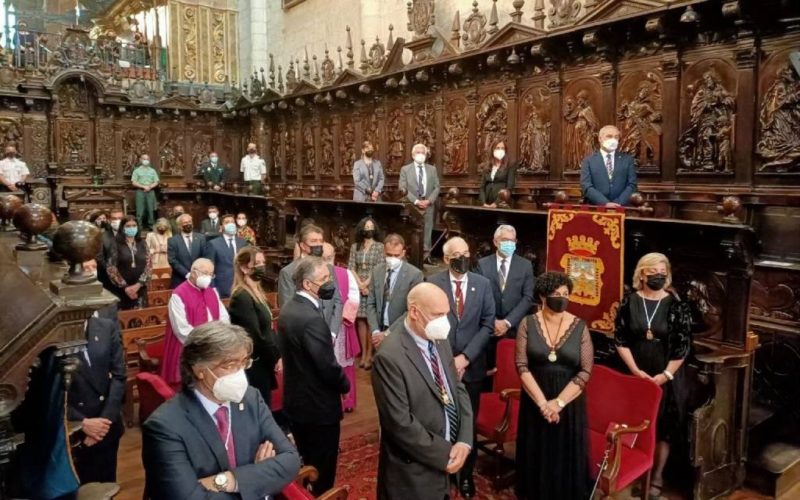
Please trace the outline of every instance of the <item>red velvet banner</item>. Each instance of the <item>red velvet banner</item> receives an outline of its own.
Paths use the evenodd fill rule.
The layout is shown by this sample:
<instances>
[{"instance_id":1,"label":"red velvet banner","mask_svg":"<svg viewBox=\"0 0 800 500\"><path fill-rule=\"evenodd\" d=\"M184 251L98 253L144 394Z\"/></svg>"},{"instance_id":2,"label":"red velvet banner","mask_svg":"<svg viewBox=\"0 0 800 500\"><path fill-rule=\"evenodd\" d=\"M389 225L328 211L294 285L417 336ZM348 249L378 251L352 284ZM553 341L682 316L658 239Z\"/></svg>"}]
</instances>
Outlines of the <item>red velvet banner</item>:
<instances>
[{"instance_id":1,"label":"red velvet banner","mask_svg":"<svg viewBox=\"0 0 800 500\"><path fill-rule=\"evenodd\" d=\"M591 329L608 333L613 332L615 316L623 293L624 231L624 212L607 211L603 208L594 210L563 208L550 208L548 216L547 253L546 270L565 272L573 281L573 291L570 297L569 311L584 320Z\"/></svg>"}]
</instances>

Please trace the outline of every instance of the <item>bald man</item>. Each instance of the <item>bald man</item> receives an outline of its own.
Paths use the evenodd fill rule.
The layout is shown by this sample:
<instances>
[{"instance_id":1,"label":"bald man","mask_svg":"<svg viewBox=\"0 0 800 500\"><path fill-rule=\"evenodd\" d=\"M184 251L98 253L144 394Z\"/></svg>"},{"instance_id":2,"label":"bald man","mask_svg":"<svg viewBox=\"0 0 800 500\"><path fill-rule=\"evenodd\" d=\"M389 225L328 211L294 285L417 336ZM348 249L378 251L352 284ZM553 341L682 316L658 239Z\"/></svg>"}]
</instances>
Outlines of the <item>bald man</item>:
<instances>
[{"instance_id":1,"label":"bald man","mask_svg":"<svg viewBox=\"0 0 800 500\"><path fill-rule=\"evenodd\" d=\"M381 435L378 477L378 499L445 499L449 492L449 476L460 471L473 445L473 415L468 393L457 375L450 345L447 340L450 330L448 316L450 305L446 294L436 286L428 283L421 283L410 291L407 301L408 313L402 321L403 329L386 337L374 359L372 374L372 384L380 419Z\"/></svg>"},{"instance_id":2,"label":"bald man","mask_svg":"<svg viewBox=\"0 0 800 500\"><path fill-rule=\"evenodd\" d=\"M637 175L633 157L626 153L617 151L621 132L613 125L606 125L600 129L598 136L600 149L586 157L581 164L580 182L583 196L587 203L615 208L627 205L631 196L637 190Z\"/></svg>"}]
</instances>

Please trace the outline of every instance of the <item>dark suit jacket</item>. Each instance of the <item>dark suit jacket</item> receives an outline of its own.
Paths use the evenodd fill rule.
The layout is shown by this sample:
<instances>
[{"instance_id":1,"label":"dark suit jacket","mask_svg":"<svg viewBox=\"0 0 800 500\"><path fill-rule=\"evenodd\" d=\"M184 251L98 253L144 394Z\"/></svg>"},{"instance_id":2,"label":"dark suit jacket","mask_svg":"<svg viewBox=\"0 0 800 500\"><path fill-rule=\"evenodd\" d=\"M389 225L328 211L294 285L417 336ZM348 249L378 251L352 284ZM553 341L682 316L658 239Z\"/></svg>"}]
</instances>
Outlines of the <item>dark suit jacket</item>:
<instances>
[{"instance_id":1,"label":"dark suit jacket","mask_svg":"<svg viewBox=\"0 0 800 500\"><path fill-rule=\"evenodd\" d=\"M512 190L515 184L517 163L509 164L504 168L498 169L493 181L491 177L491 165L486 166L481 176L481 182L479 194L479 201L482 203L491 204L497 201L497 196L500 190L505 189Z\"/></svg>"},{"instance_id":2,"label":"dark suit jacket","mask_svg":"<svg viewBox=\"0 0 800 500\"><path fill-rule=\"evenodd\" d=\"M160 406L145 422L142 429L142 458L146 474L145 493L152 500L202 499L224 498L235 499L255 499L277 494L293 480L300 467L299 454L276 423L258 391L249 387L241 404L231 403L231 426L235 448L237 465L233 470L240 492L236 494L226 494L206 491L197 480L231 469L223 442L219 435L214 419L208 414L192 390L185 390ZM253 464L258 447L267 439L275 446L276 457Z\"/></svg>"},{"instance_id":3,"label":"dark suit jacket","mask_svg":"<svg viewBox=\"0 0 800 500\"><path fill-rule=\"evenodd\" d=\"M272 317L268 305L265 307L257 304L250 293L244 290L240 290L232 295L228 309L230 316L231 323L243 327L247 332L253 341L253 366L247 370L248 381L253 386L260 390L267 402L271 391L276 387L276 378L274 370L276 364L280 358L280 353L272 326Z\"/></svg>"},{"instance_id":4,"label":"dark suit jacket","mask_svg":"<svg viewBox=\"0 0 800 500\"><path fill-rule=\"evenodd\" d=\"M234 276L234 260L235 254L231 248L227 245L227 238L221 237L207 241L204 256L211 260L214 264L214 269L215 277L212 284L217 288L221 298L229 298ZM247 241L237 236L235 239L236 252L248 245Z\"/></svg>"},{"instance_id":5,"label":"dark suit jacket","mask_svg":"<svg viewBox=\"0 0 800 500\"><path fill-rule=\"evenodd\" d=\"M407 310L407 296L411 289L424 280L422 272L417 268L407 262L403 262L398 272L388 306L389 327ZM367 300L367 317L370 333L380 329L384 299L384 288L386 279L387 267L385 263L380 263L373 268L372 277Z\"/></svg>"},{"instance_id":6,"label":"dark suit jacket","mask_svg":"<svg viewBox=\"0 0 800 500\"><path fill-rule=\"evenodd\" d=\"M319 310L306 298L296 294L282 309L278 319L278 342L283 359L284 377L284 411L293 422L304 424L336 424L343 418L341 395L350 391L350 384L334 355L332 334Z\"/></svg>"},{"instance_id":7,"label":"dark suit jacket","mask_svg":"<svg viewBox=\"0 0 800 500\"><path fill-rule=\"evenodd\" d=\"M513 337L520 322L530 311L533 304L534 285L535 281L531 261L514 254L508 264L506 284L505 289L501 291L497 267L498 263L496 252L479 260L477 272L488 279L491 285L495 303L495 313L497 319L505 319L512 325L507 335Z\"/></svg>"},{"instance_id":8,"label":"dark suit jacket","mask_svg":"<svg viewBox=\"0 0 800 500\"><path fill-rule=\"evenodd\" d=\"M277 294L278 307L281 309L292 300L296 292L296 288L293 279L293 275L299 260L295 260L282 268L279 273ZM338 281L335 279L332 280L336 290L332 299L322 301L323 315L329 327L331 332L338 333L342 324L343 304L338 287ZM333 266L329 266L330 275L335 278Z\"/></svg>"},{"instance_id":9,"label":"dark suit jacket","mask_svg":"<svg viewBox=\"0 0 800 500\"><path fill-rule=\"evenodd\" d=\"M604 158L598 150L586 157L581 164L580 182L583 196L588 203L595 205L603 205L610 202L626 205L637 188L637 176L633 158L629 155L618 151L614 153L614 170L611 180L609 180Z\"/></svg>"},{"instance_id":10,"label":"dark suit jacket","mask_svg":"<svg viewBox=\"0 0 800 500\"><path fill-rule=\"evenodd\" d=\"M201 223L201 231L205 237L209 240L217 238L221 235L221 218L217 218L216 225L215 227L210 219L204 219Z\"/></svg>"},{"instance_id":11,"label":"dark suit jacket","mask_svg":"<svg viewBox=\"0 0 800 500\"><path fill-rule=\"evenodd\" d=\"M187 248L186 243L181 232L169 238L167 245L168 263L172 269L171 278L171 289L175 288L186 280L186 275L191 271L191 266L195 260L203 256L204 251L206 244L206 238L201 234L193 231L192 236L192 244L191 253Z\"/></svg>"},{"instance_id":12,"label":"dark suit jacket","mask_svg":"<svg viewBox=\"0 0 800 500\"><path fill-rule=\"evenodd\" d=\"M382 428L378 474L378 499L444 499L449 490L449 480L446 471L451 445L444 435L446 427L442 401L426 363L411 334L403 327L386 337L375 358L372 373L372 384ZM468 394L463 384L458 380L451 350L448 342L440 341L435 345L460 417L457 441L473 445L473 414Z\"/></svg>"},{"instance_id":13,"label":"dark suit jacket","mask_svg":"<svg viewBox=\"0 0 800 500\"><path fill-rule=\"evenodd\" d=\"M79 355L80 365L73 378L68 397L68 420L79 421L88 418L102 417L115 422L121 422L121 411L127 374L123 353L122 338L119 325L116 320L102 317L91 317L88 321L86 337L88 342L86 351L92 364L88 364L84 355Z\"/></svg>"},{"instance_id":14,"label":"dark suit jacket","mask_svg":"<svg viewBox=\"0 0 800 500\"><path fill-rule=\"evenodd\" d=\"M494 331L495 305L490 283L486 278L476 273L469 272L466 290L462 289L464 296L464 311L462 317L459 321L456 311L449 271L444 271L428 278L429 282L439 286L447 295L450 302L450 310L448 317L451 327L448 339L454 356L464 354L470 362L463 377L464 382L477 382L485 379L487 362L486 357L488 343Z\"/></svg>"},{"instance_id":15,"label":"dark suit jacket","mask_svg":"<svg viewBox=\"0 0 800 500\"><path fill-rule=\"evenodd\" d=\"M112 285L107 272L108 262L114 249L115 243L115 236L110 227L102 231L102 244L101 249L95 259L97 264L97 278L106 289L111 289Z\"/></svg>"}]
</instances>

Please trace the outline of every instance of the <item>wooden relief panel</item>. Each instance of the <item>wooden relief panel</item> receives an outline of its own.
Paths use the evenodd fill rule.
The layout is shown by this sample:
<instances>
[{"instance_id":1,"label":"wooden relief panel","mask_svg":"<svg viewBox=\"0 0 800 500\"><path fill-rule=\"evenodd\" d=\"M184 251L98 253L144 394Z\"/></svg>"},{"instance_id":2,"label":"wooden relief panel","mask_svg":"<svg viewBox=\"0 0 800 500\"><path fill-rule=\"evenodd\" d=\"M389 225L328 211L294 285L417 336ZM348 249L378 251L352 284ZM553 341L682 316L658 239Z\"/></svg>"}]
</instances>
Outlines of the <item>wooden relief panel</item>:
<instances>
[{"instance_id":1,"label":"wooden relief panel","mask_svg":"<svg viewBox=\"0 0 800 500\"><path fill-rule=\"evenodd\" d=\"M387 142L388 144L385 168L387 174L393 175L397 175L403 165L411 146L407 149L405 144L406 130L406 112L400 107L396 107L389 111L387 119Z\"/></svg>"},{"instance_id":2,"label":"wooden relief panel","mask_svg":"<svg viewBox=\"0 0 800 500\"><path fill-rule=\"evenodd\" d=\"M207 161L209 153L212 151L212 147L213 135L212 131L195 129L191 136L191 155L189 159L192 171L195 175L199 173L200 165L206 161Z\"/></svg>"},{"instance_id":3,"label":"wooden relief panel","mask_svg":"<svg viewBox=\"0 0 800 500\"><path fill-rule=\"evenodd\" d=\"M292 178L296 177L297 173L297 131L296 122L290 122L284 135L286 147L285 150L286 172L287 176Z\"/></svg>"},{"instance_id":4,"label":"wooden relief panel","mask_svg":"<svg viewBox=\"0 0 800 500\"><path fill-rule=\"evenodd\" d=\"M83 120L59 120L57 123L56 151L56 160L62 164L71 164L84 165L94 163L93 146L93 130L90 122Z\"/></svg>"},{"instance_id":5,"label":"wooden relief panel","mask_svg":"<svg viewBox=\"0 0 800 500\"><path fill-rule=\"evenodd\" d=\"M123 174L128 176L131 175L133 167L137 165L140 155L150 153L150 137L149 130L145 128L133 128L127 127L123 129L121 144L121 157L123 165Z\"/></svg>"},{"instance_id":6,"label":"wooden relief panel","mask_svg":"<svg viewBox=\"0 0 800 500\"><path fill-rule=\"evenodd\" d=\"M800 173L800 80L790 64L789 57L791 50L787 49L771 55L761 67L759 85L759 106L758 113L756 155L757 161L757 173Z\"/></svg>"},{"instance_id":7,"label":"wooden relief panel","mask_svg":"<svg viewBox=\"0 0 800 500\"><path fill-rule=\"evenodd\" d=\"M314 177L316 168L316 154L314 134L314 130L310 121L308 121L302 125L302 157L301 161L303 166L303 175L309 177Z\"/></svg>"},{"instance_id":8,"label":"wooden relief panel","mask_svg":"<svg viewBox=\"0 0 800 500\"><path fill-rule=\"evenodd\" d=\"M685 92L682 98L681 128L682 132L678 142L679 156L679 173L722 174L732 174L734 169L733 159L736 87L736 71L732 64L720 59L707 59L691 65L684 74Z\"/></svg>"},{"instance_id":9,"label":"wooden relief panel","mask_svg":"<svg viewBox=\"0 0 800 500\"><path fill-rule=\"evenodd\" d=\"M467 159L469 131L467 113L468 102L463 96L450 100L445 106L444 129L444 137L443 168L444 174L455 175L466 174L468 165Z\"/></svg>"},{"instance_id":10,"label":"wooden relief panel","mask_svg":"<svg viewBox=\"0 0 800 500\"><path fill-rule=\"evenodd\" d=\"M34 177L43 177L47 174L48 148L49 141L48 124L45 117L41 119L36 119L26 118L27 126L30 132L30 151L25 151L26 161L31 172ZM113 138L110 144L113 149ZM18 145L18 151L22 151ZM1 127L0 133L3 133Z\"/></svg>"},{"instance_id":11,"label":"wooden relief panel","mask_svg":"<svg viewBox=\"0 0 800 500\"><path fill-rule=\"evenodd\" d=\"M375 149L375 154L379 157L383 156L382 145L380 142L379 129L379 122L376 109L369 110L368 109L363 112L361 124L361 141L370 141L373 145ZM358 144L357 150L360 154L360 144ZM388 157L386 163L389 164Z\"/></svg>"},{"instance_id":12,"label":"wooden relief panel","mask_svg":"<svg viewBox=\"0 0 800 500\"><path fill-rule=\"evenodd\" d=\"M342 116L339 146L339 154L342 161L340 175L345 176L351 176L353 165L356 160L355 133L355 128L353 123L352 116ZM378 145L374 144L377 150Z\"/></svg>"},{"instance_id":13,"label":"wooden relief panel","mask_svg":"<svg viewBox=\"0 0 800 500\"><path fill-rule=\"evenodd\" d=\"M634 159L635 163L640 170L646 170L659 171L661 163L662 139L663 82L661 76L654 72L642 71L625 74L618 86L617 109L618 126L621 134L619 150L630 154Z\"/></svg>"},{"instance_id":14,"label":"wooden relief panel","mask_svg":"<svg viewBox=\"0 0 800 500\"><path fill-rule=\"evenodd\" d=\"M597 137L600 126L598 115L602 101L602 92L601 83L593 78L580 78L569 83L564 92L562 133L563 141L562 149L564 161L564 172L579 172L581 160L598 148Z\"/></svg>"},{"instance_id":15,"label":"wooden relief panel","mask_svg":"<svg viewBox=\"0 0 800 500\"><path fill-rule=\"evenodd\" d=\"M96 156L96 168L100 170L104 178L108 180L116 178L116 166L117 168L115 128L113 120L98 120L96 123L96 135L97 139Z\"/></svg>"},{"instance_id":16,"label":"wooden relief panel","mask_svg":"<svg viewBox=\"0 0 800 500\"><path fill-rule=\"evenodd\" d=\"M551 125L550 108L550 91L543 85L539 85L526 90L520 101L519 148L519 166L517 172L523 174L541 174L549 172L550 166Z\"/></svg>"},{"instance_id":17,"label":"wooden relief panel","mask_svg":"<svg viewBox=\"0 0 800 500\"><path fill-rule=\"evenodd\" d=\"M489 150L493 141L507 138L508 124L508 106L507 101L504 95L500 93L491 93L484 97L479 106L477 113L477 155L479 159L479 163L483 163L485 156Z\"/></svg>"},{"instance_id":18,"label":"wooden relief panel","mask_svg":"<svg viewBox=\"0 0 800 500\"><path fill-rule=\"evenodd\" d=\"M2 141L3 146L8 145L15 145L19 153L23 153L22 146L23 129L20 122L17 118L7 117L0 117L0 141ZM45 144L47 143L47 139L45 139Z\"/></svg>"},{"instance_id":19,"label":"wooden relief panel","mask_svg":"<svg viewBox=\"0 0 800 500\"><path fill-rule=\"evenodd\" d=\"M185 147L185 136L181 129L168 128L160 129L158 135L159 139L158 158L159 162L157 166L161 175L170 176L183 176L185 171L185 157L184 153Z\"/></svg>"},{"instance_id":20,"label":"wooden relief panel","mask_svg":"<svg viewBox=\"0 0 800 500\"><path fill-rule=\"evenodd\" d=\"M273 166L271 170L276 177L281 177L281 167L283 164L283 153L284 149L282 146L282 141L284 140L286 131L286 123L282 121L273 128L272 147L272 156Z\"/></svg>"},{"instance_id":21,"label":"wooden relief panel","mask_svg":"<svg viewBox=\"0 0 800 500\"><path fill-rule=\"evenodd\" d=\"M83 118L89 115L90 107L94 102L94 95L93 91L90 105L90 96L89 87L85 84L75 81L70 81L59 86L56 94L56 98L54 104L54 111L62 117L75 118Z\"/></svg>"},{"instance_id":22,"label":"wooden relief panel","mask_svg":"<svg viewBox=\"0 0 800 500\"><path fill-rule=\"evenodd\" d=\"M424 144L428 147L430 152L429 159L430 163L435 163L437 159L435 154L436 136L436 125L435 108L432 102L418 103L413 114L413 142L406 151L406 156L410 155L410 147L419 143Z\"/></svg>"},{"instance_id":23,"label":"wooden relief panel","mask_svg":"<svg viewBox=\"0 0 800 500\"><path fill-rule=\"evenodd\" d=\"M320 165L320 172L322 177L331 177L334 175L335 161L335 151L333 131L333 124L331 118L327 117L322 120L320 135L320 148L321 152Z\"/></svg>"}]
</instances>

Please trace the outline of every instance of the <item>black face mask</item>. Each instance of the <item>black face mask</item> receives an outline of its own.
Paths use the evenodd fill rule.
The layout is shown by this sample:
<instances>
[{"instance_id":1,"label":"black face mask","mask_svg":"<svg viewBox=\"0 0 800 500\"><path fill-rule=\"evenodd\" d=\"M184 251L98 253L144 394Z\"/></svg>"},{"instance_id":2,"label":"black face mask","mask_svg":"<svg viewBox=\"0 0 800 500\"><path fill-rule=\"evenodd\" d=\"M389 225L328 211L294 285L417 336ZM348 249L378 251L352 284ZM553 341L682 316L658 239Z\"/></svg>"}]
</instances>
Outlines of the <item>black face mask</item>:
<instances>
[{"instance_id":1,"label":"black face mask","mask_svg":"<svg viewBox=\"0 0 800 500\"><path fill-rule=\"evenodd\" d=\"M310 246L310 250L309 255L316 257L321 257L323 254L323 246L321 245L313 245L315 246Z\"/></svg>"},{"instance_id":2,"label":"black face mask","mask_svg":"<svg viewBox=\"0 0 800 500\"><path fill-rule=\"evenodd\" d=\"M321 285L318 290L317 294L321 300L331 300L334 296L336 289L334 283L329 281Z\"/></svg>"},{"instance_id":3,"label":"black face mask","mask_svg":"<svg viewBox=\"0 0 800 500\"><path fill-rule=\"evenodd\" d=\"M648 288L654 291L660 290L665 287L666 281L666 275L660 274L655 274L646 277L646 284Z\"/></svg>"},{"instance_id":4,"label":"black face mask","mask_svg":"<svg viewBox=\"0 0 800 500\"><path fill-rule=\"evenodd\" d=\"M559 313L565 311L569 304L569 299L566 297L562 297L546 296L546 303L547 307L554 311Z\"/></svg>"},{"instance_id":5,"label":"black face mask","mask_svg":"<svg viewBox=\"0 0 800 500\"><path fill-rule=\"evenodd\" d=\"M193 224L186 224L182 226L182 231L187 234L191 233L193 230Z\"/></svg>"},{"instance_id":6,"label":"black face mask","mask_svg":"<svg viewBox=\"0 0 800 500\"><path fill-rule=\"evenodd\" d=\"M253 271L251 275L251 279L255 281L262 281L265 277L266 279L266 266L256 266Z\"/></svg>"},{"instance_id":7,"label":"black face mask","mask_svg":"<svg viewBox=\"0 0 800 500\"><path fill-rule=\"evenodd\" d=\"M365 157L370 158L373 156L374 152L370 150L368 150L364 152Z\"/></svg>"},{"instance_id":8,"label":"black face mask","mask_svg":"<svg viewBox=\"0 0 800 500\"><path fill-rule=\"evenodd\" d=\"M366 239L371 239L374 237L375 231L373 230L363 230L362 232L362 236Z\"/></svg>"},{"instance_id":9,"label":"black face mask","mask_svg":"<svg viewBox=\"0 0 800 500\"><path fill-rule=\"evenodd\" d=\"M469 258L465 256L459 257L450 259L449 266L451 270L459 274L466 274L469 269Z\"/></svg>"}]
</instances>

